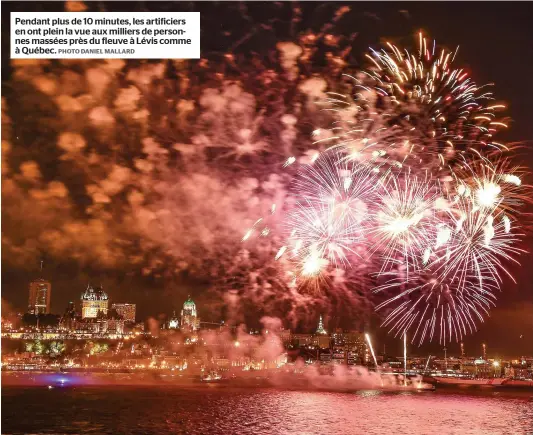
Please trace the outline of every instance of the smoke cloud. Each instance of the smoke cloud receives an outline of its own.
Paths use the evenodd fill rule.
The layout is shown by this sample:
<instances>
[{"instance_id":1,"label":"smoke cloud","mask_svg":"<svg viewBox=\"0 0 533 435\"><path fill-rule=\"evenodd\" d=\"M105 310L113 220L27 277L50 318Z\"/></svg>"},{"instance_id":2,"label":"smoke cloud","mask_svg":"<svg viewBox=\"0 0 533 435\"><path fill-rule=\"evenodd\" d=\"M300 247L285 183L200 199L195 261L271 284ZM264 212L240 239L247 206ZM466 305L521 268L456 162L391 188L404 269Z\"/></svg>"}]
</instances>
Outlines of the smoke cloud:
<instances>
[{"instance_id":1,"label":"smoke cloud","mask_svg":"<svg viewBox=\"0 0 533 435\"><path fill-rule=\"evenodd\" d=\"M311 132L328 118L314 102L322 96L329 83L338 76L346 53L329 46L325 51L320 49L327 35L303 29L290 40L266 47L251 60L227 55L223 61L210 62L210 54L199 62L177 61L140 62L132 60L11 60L12 71L2 104L3 267L32 270L44 254L58 263L73 262L83 269L116 273L133 271L141 277L159 279L173 284L178 279L194 280L219 301L217 311L227 310L233 322L245 321L253 304L263 314L283 314L292 325L310 313L314 324L317 311L358 306L364 298L349 286L346 277L334 277L342 284L336 296L290 288L279 264L272 259L279 248L275 239L255 246L240 242L244 231L285 197L289 176L282 166L287 157L308 158L314 154ZM322 55L326 62L319 72L312 69L311 57ZM333 21L340 19L349 7L336 12ZM334 46L343 47L347 40L343 39Z\"/></svg>"}]
</instances>

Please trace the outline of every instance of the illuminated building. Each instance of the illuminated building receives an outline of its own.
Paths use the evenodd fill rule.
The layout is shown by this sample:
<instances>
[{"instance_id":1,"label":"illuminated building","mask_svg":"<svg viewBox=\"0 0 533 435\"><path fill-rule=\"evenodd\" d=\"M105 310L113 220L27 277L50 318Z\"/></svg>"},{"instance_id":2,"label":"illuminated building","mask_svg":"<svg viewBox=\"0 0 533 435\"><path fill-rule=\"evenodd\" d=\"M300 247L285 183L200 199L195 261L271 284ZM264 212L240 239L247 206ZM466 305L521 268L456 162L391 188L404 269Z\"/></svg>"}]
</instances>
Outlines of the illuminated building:
<instances>
[{"instance_id":1,"label":"illuminated building","mask_svg":"<svg viewBox=\"0 0 533 435\"><path fill-rule=\"evenodd\" d=\"M96 317L77 318L74 322L74 330L78 333L88 334L109 335L120 335L124 334L124 320L120 314L113 308L106 313L102 310L98 310Z\"/></svg>"},{"instance_id":2,"label":"illuminated building","mask_svg":"<svg viewBox=\"0 0 533 435\"><path fill-rule=\"evenodd\" d=\"M360 355L362 357L364 353L366 348L366 344L365 339L363 334L357 331L349 331L345 332L341 329L337 329L333 336L334 345L337 347L341 347Z\"/></svg>"},{"instance_id":3,"label":"illuminated building","mask_svg":"<svg viewBox=\"0 0 533 435\"><path fill-rule=\"evenodd\" d=\"M31 282L29 286L29 295L28 312L32 314L50 314L51 283L41 278L40 278Z\"/></svg>"},{"instance_id":4,"label":"illuminated building","mask_svg":"<svg viewBox=\"0 0 533 435\"><path fill-rule=\"evenodd\" d=\"M101 324L102 323L99 319L95 318L87 318L81 319L79 317L75 323L75 332L79 334L100 334Z\"/></svg>"},{"instance_id":5,"label":"illuminated building","mask_svg":"<svg viewBox=\"0 0 533 435\"><path fill-rule=\"evenodd\" d=\"M51 283L41 277L31 282L29 286L29 292L28 313L37 315L40 314L50 314L51 287ZM43 270L43 262L41 259L40 266L41 275Z\"/></svg>"},{"instance_id":6,"label":"illuminated building","mask_svg":"<svg viewBox=\"0 0 533 435\"><path fill-rule=\"evenodd\" d=\"M4 330L11 330L13 327L13 323L9 320L6 318L2 317L1 320L1 329Z\"/></svg>"},{"instance_id":7,"label":"illuminated building","mask_svg":"<svg viewBox=\"0 0 533 435\"><path fill-rule=\"evenodd\" d=\"M144 322L140 322L133 325L131 325L131 332L138 334L143 333L145 330L145 326Z\"/></svg>"},{"instance_id":8,"label":"illuminated building","mask_svg":"<svg viewBox=\"0 0 533 435\"><path fill-rule=\"evenodd\" d=\"M76 314L75 309L74 302L70 301L68 305L65 311L65 312L61 318L59 323L60 329L66 330L70 330L75 328Z\"/></svg>"},{"instance_id":9,"label":"illuminated building","mask_svg":"<svg viewBox=\"0 0 533 435\"><path fill-rule=\"evenodd\" d=\"M120 316L122 316L125 322L134 323L135 323L136 313L136 306L135 304L125 303L114 303L113 305L112 303L112 308L116 310Z\"/></svg>"},{"instance_id":10,"label":"illuminated building","mask_svg":"<svg viewBox=\"0 0 533 435\"><path fill-rule=\"evenodd\" d=\"M316 336L312 343L316 346L317 346L322 349L326 349L330 348L331 344L330 336L326 335L318 335L320 336Z\"/></svg>"},{"instance_id":11,"label":"illuminated building","mask_svg":"<svg viewBox=\"0 0 533 435\"><path fill-rule=\"evenodd\" d=\"M75 313L75 305L73 301L70 301L68 304L66 311L67 312L71 313Z\"/></svg>"},{"instance_id":12,"label":"illuminated building","mask_svg":"<svg viewBox=\"0 0 533 435\"><path fill-rule=\"evenodd\" d=\"M199 329L200 320L197 316L197 312L195 304L189 296L185 302L182 309L181 314L181 330L195 331Z\"/></svg>"},{"instance_id":13,"label":"illuminated building","mask_svg":"<svg viewBox=\"0 0 533 435\"><path fill-rule=\"evenodd\" d=\"M107 316L109 299L107 294L104 292L102 287L95 290L89 283L85 292L81 295L82 309L82 319L91 318L96 318L100 311Z\"/></svg>"},{"instance_id":14,"label":"illuminated building","mask_svg":"<svg viewBox=\"0 0 533 435\"><path fill-rule=\"evenodd\" d=\"M325 329L323 325L323 323L322 314L319 319L319 323L316 332L317 335L327 335L327 331Z\"/></svg>"},{"instance_id":15,"label":"illuminated building","mask_svg":"<svg viewBox=\"0 0 533 435\"><path fill-rule=\"evenodd\" d=\"M109 312L107 316L105 328L105 333L111 334L120 335L124 333L124 326L125 320L121 314L113 307Z\"/></svg>"},{"instance_id":16,"label":"illuminated building","mask_svg":"<svg viewBox=\"0 0 533 435\"><path fill-rule=\"evenodd\" d=\"M179 319L176 315L176 313L174 310L172 318L169 320L168 327L170 329L179 329Z\"/></svg>"},{"instance_id":17,"label":"illuminated building","mask_svg":"<svg viewBox=\"0 0 533 435\"><path fill-rule=\"evenodd\" d=\"M313 342L313 336L310 334L291 334L291 342L295 344L295 345L299 347L304 347L309 346L314 343Z\"/></svg>"}]
</instances>

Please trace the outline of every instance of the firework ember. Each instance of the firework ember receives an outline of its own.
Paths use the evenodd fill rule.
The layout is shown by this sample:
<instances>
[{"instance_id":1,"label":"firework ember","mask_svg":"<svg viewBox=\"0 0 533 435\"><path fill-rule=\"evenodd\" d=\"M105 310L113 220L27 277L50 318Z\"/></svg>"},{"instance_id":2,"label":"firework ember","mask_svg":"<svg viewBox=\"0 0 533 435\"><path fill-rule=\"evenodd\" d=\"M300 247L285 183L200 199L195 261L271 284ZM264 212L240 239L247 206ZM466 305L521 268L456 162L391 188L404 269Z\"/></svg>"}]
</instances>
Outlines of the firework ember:
<instances>
[{"instance_id":1,"label":"firework ember","mask_svg":"<svg viewBox=\"0 0 533 435\"><path fill-rule=\"evenodd\" d=\"M291 279L302 284L327 276L334 270L348 271L363 264L370 265L368 291L385 299L376 305L377 310L384 313L384 325L397 335L406 334L419 343L438 335L441 341L460 340L463 335L472 332L494 304L504 276L512 277L508 267L522 251L517 245L521 235L516 220L518 209L527 198L523 190L521 169L508 163L510 148L492 140L497 130L508 126L497 114L506 106L494 102L491 92L475 83L465 70L451 67L457 53L439 49L420 34L418 48L412 53L387 43L381 51L372 50L366 57L371 61L369 69L346 76L349 93L329 92L321 104L333 117L333 128L314 130L313 136L320 153L309 161L289 156L284 165L297 171L279 215L282 242L275 259L285 258ZM257 224L245 233L245 240L256 230Z\"/></svg>"}]
</instances>

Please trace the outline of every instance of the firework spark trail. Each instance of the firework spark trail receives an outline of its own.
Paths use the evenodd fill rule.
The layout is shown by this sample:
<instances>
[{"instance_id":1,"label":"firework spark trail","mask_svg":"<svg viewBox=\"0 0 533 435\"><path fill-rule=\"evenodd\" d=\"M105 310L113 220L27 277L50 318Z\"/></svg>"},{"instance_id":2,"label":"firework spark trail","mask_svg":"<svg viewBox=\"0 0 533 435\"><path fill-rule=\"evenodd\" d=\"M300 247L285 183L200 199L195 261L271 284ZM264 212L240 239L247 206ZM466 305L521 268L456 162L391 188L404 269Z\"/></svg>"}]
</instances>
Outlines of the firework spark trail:
<instances>
[{"instance_id":1,"label":"firework spark trail","mask_svg":"<svg viewBox=\"0 0 533 435\"><path fill-rule=\"evenodd\" d=\"M381 272L384 272L399 261L408 276L410 271L418 269L422 258L421 254L435 236L436 221L434 215L434 204L438 197L439 193L435 186L429 181L407 174L402 178L391 176L383 185L375 223L369 232L375 243L374 252L379 251L384 260L382 264Z\"/></svg>"},{"instance_id":2,"label":"firework spark trail","mask_svg":"<svg viewBox=\"0 0 533 435\"><path fill-rule=\"evenodd\" d=\"M512 255L525 252L514 245L519 239L520 234L512 234L506 223L503 212L497 210L497 203L491 208L479 208L462 200L457 204L460 208L461 219L454 222L456 227L450 240L446 245L446 249L441 248L435 259L430 265L442 278L459 279L462 283L464 275L468 270L474 272L477 277L479 290L483 292L483 280L488 278L496 282L502 282L498 272L502 271L512 279L511 275L504 266L503 260L518 263Z\"/></svg>"},{"instance_id":3,"label":"firework spark trail","mask_svg":"<svg viewBox=\"0 0 533 435\"><path fill-rule=\"evenodd\" d=\"M366 244L368 215L373 203L377 200L376 193L379 183L379 175L368 167L350 162L342 162L340 156L334 153L332 155L324 154L314 164L304 167L296 177L288 199L294 203L293 209L287 213L285 228L288 236L291 258L296 258L304 262L309 261L314 264L329 262L336 266L349 266L348 256L357 256Z\"/></svg>"},{"instance_id":4,"label":"firework spark trail","mask_svg":"<svg viewBox=\"0 0 533 435\"><path fill-rule=\"evenodd\" d=\"M354 95L341 98L329 98L326 102L339 112L341 120L334 127L335 137L340 138L330 146L344 148L348 157L358 159L367 154L380 153L382 157L392 163L414 165L422 163L433 170L440 168L455 160L459 155L478 148L501 151L506 146L495 142L491 139L498 128L504 128L508 125L497 117L497 113L506 107L501 104L483 104L493 98L491 93L485 91L484 87L476 85L464 69L451 69L451 52L443 50L430 54L425 38L420 35L419 56L399 49L390 43L380 51L373 50L366 56L371 62L371 68L355 76L347 75L353 83Z\"/></svg>"},{"instance_id":5,"label":"firework spark trail","mask_svg":"<svg viewBox=\"0 0 533 435\"><path fill-rule=\"evenodd\" d=\"M469 161L463 156L459 165L451 173L456 184L456 197L470 197L475 207L488 209L494 208L498 211L506 212L509 216L514 216L523 204L530 200L527 189L529 186L522 185L521 177L525 174L523 169L518 166L514 166L506 159L497 158L494 162L487 158L482 156Z\"/></svg>"},{"instance_id":6,"label":"firework spark trail","mask_svg":"<svg viewBox=\"0 0 533 435\"><path fill-rule=\"evenodd\" d=\"M368 344L371 351L371 353L375 363L376 369L379 368L379 367L374 351L369 334L367 333L366 332L365 337L366 339Z\"/></svg>"},{"instance_id":7,"label":"firework spark trail","mask_svg":"<svg viewBox=\"0 0 533 435\"><path fill-rule=\"evenodd\" d=\"M495 292L500 289L505 274L513 280L507 264L517 263L516 257L524 251L516 246L522 236L516 223L519 206L530 200L522 182L524 171L501 156L511 148L493 140L494 133L508 125L496 115L505 105L490 102L492 95L472 80L464 70L450 67L457 53L429 48L427 40L420 34L418 53L404 52L387 42L387 48L369 53L370 69L348 77L354 93L328 92L322 106L333 114L333 126L330 130L318 129L313 132L315 146L326 147L324 151L302 164L294 180L281 216L285 243L278 251L276 259L287 256L295 285L323 279L332 270L349 270L361 263L368 263L373 280L374 293L386 298L375 309L385 311L384 325L397 335L410 333L412 342L430 340L438 333L440 342L461 339L463 335L473 332L495 304ZM285 165L300 165L292 156Z\"/></svg>"},{"instance_id":8,"label":"firework spark trail","mask_svg":"<svg viewBox=\"0 0 533 435\"><path fill-rule=\"evenodd\" d=\"M417 325L412 337L414 341L418 336L420 344L428 333L432 339L436 328L440 326L440 337L444 341L453 337L457 340L467 333L476 329L475 319L482 321L495 301L494 291L499 289L502 281L500 271L513 278L503 264L504 261L516 262L514 256L524 251L514 246L520 234L510 234L507 222L495 208L478 208L474 202L462 199L454 205L456 213L450 213L448 225L452 228L448 240L432 252L426 267L415 275L414 279L398 279L392 272L388 275L394 277L387 283L376 288L375 292L386 291L393 289L400 292L377 306L378 310L395 302L404 300L385 319L384 324L399 332L412 326ZM456 215L462 216L457 220Z\"/></svg>"},{"instance_id":9,"label":"firework spark trail","mask_svg":"<svg viewBox=\"0 0 533 435\"><path fill-rule=\"evenodd\" d=\"M407 385L407 334L404 330L404 338L403 342L404 348L404 385Z\"/></svg>"},{"instance_id":10,"label":"firework spark trail","mask_svg":"<svg viewBox=\"0 0 533 435\"><path fill-rule=\"evenodd\" d=\"M499 288L497 284L486 280L484 284L484 289L481 293L477 284L477 275L468 276L461 282L457 279L453 281L439 281L437 277L427 272L427 275L421 274L409 281L395 279L388 283L378 287L373 291L380 292L391 290L398 293L377 306L378 310L401 301L384 320L383 325L390 327L391 332L396 331L395 336L406 330L413 329L411 341L418 340L420 345L428 336L432 339L438 325L440 329L440 336L445 341L445 337L459 339L464 335L476 330L475 319L482 321L484 315L488 314L490 307L495 305L495 297L493 292Z\"/></svg>"}]
</instances>

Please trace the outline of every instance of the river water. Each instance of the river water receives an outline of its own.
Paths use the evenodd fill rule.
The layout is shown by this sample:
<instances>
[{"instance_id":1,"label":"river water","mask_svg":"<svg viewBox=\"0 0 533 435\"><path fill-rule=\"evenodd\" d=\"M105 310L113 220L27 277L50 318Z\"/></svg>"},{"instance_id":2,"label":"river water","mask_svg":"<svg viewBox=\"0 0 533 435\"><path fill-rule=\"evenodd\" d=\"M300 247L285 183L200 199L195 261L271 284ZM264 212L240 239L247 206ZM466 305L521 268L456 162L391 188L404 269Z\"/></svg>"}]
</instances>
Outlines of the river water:
<instances>
[{"instance_id":1,"label":"river water","mask_svg":"<svg viewBox=\"0 0 533 435\"><path fill-rule=\"evenodd\" d=\"M159 433L188 434L476 434L533 434L533 392L514 392L487 390L443 390L431 392L391 392L361 391L349 393L301 391L289 391L271 388L238 388L222 385L208 384L195 386L97 386L55 387L50 389L45 386L3 386L2 391L2 433L121 434L155 434Z\"/></svg>"}]
</instances>

